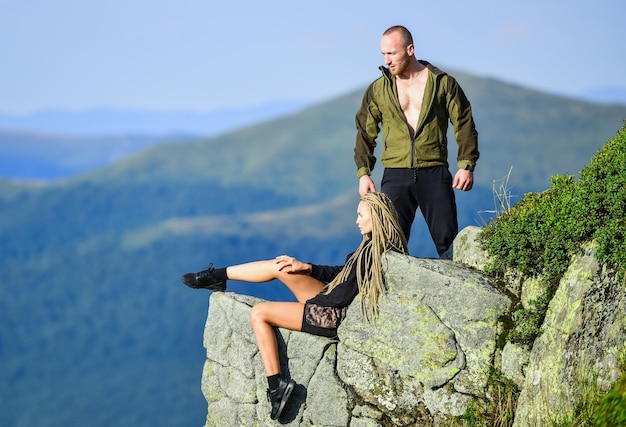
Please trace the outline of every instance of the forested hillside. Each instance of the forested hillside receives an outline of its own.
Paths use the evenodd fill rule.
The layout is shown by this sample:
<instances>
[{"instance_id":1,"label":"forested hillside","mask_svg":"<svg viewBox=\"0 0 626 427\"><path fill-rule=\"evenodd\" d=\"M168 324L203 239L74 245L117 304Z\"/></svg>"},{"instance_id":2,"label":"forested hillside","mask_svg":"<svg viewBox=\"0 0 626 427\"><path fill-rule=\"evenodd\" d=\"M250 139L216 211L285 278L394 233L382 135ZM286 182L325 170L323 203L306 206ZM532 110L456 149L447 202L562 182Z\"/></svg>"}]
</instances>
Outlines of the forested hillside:
<instances>
[{"instance_id":1,"label":"forested hillside","mask_svg":"<svg viewBox=\"0 0 626 427\"><path fill-rule=\"evenodd\" d=\"M353 163L354 115L362 97L359 91L284 117L213 138L157 145L105 168L58 181L32 184L0 180L0 269L2 273L0 287L0 425L183 426L203 424L206 407L199 384L203 361L202 334L208 294L183 287L180 274L203 268L210 262L220 265L288 253L307 261L338 265L361 239L354 224L358 187ZM626 106L602 106L551 96L487 79L458 75L472 102L480 136L481 157L476 172L477 187L469 193L457 193L460 226L480 224L494 207L492 184L513 168L510 183L514 194L544 190L553 174L578 173L596 151L622 127ZM432 244L419 218L409 247L414 256L434 256ZM289 297L275 286L232 283L231 289L275 300ZM454 166L455 145L450 141L451 162Z\"/></svg>"}]
</instances>

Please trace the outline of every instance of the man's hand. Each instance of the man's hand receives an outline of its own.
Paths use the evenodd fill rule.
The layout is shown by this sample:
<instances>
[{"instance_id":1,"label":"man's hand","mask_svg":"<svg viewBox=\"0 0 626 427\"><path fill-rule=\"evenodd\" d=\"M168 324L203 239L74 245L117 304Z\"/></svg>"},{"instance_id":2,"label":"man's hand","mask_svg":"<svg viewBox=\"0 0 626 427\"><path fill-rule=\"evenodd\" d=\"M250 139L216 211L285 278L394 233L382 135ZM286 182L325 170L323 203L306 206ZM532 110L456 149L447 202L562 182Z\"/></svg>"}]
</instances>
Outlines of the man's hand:
<instances>
[{"instance_id":1,"label":"man's hand","mask_svg":"<svg viewBox=\"0 0 626 427\"><path fill-rule=\"evenodd\" d=\"M361 196L362 196L369 192L376 192L376 188L374 183L370 176L368 175L364 175L360 177L359 182L359 192Z\"/></svg>"},{"instance_id":2,"label":"man's hand","mask_svg":"<svg viewBox=\"0 0 626 427\"><path fill-rule=\"evenodd\" d=\"M456 174L453 181L453 188L455 188L464 191L468 191L472 189L473 185L473 173L468 170L459 169Z\"/></svg>"},{"instance_id":3,"label":"man's hand","mask_svg":"<svg viewBox=\"0 0 626 427\"><path fill-rule=\"evenodd\" d=\"M275 258L275 262L279 271L282 271L291 274L309 274L312 268L310 264L304 263L300 261L293 257L286 255L280 255Z\"/></svg>"}]
</instances>

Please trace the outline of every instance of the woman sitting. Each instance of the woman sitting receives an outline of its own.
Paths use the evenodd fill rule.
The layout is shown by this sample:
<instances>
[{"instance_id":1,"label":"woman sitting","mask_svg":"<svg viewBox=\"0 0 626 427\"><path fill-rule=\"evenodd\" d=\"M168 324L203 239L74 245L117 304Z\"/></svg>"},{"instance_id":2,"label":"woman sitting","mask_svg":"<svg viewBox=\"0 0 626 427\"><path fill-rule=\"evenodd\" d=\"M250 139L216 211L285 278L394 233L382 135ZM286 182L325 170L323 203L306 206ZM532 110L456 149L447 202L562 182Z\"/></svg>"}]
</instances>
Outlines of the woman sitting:
<instances>
[{"instance_id":1,"label":"woman sitting","mask_svg":"<svg viewBox=\"0 0 626 427\"><path fill-rule=\"evenodd\" d=\"M359 292L361 296L361 313L369 320L376 316L379 299L386 289L383 279L381 257L384 252L390 250L407 254L407 242L399 225L396 212L390 199L384 193L372 192L362 196L358 205L356 223L363 237L361 244L354 252L348 255L344 266L328 266L305 263L285 254L271 260L259 261L219 268L212 267L197 273L187 273L182 278L185 285L197 289L201 288L217 291L225 291L227 279L258 283L278 279L292 291L298 302L264 302L254 305L250 312L250 318L268 381L267 397L271 404L271 419L278 419L295 386L294 380L280 377L280 365L277 340L273 328L278 327L328 337L336 337L338 327L345 317L348 307Z\"/></svg>"}]
</instances>

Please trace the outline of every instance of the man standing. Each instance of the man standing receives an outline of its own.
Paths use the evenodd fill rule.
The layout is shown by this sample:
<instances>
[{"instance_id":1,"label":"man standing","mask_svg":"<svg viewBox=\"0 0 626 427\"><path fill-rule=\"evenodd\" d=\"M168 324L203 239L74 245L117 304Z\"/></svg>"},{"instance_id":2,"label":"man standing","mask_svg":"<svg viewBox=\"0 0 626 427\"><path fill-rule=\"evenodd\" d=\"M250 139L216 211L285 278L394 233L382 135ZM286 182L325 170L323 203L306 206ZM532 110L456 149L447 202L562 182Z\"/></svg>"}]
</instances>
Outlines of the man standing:
<instances>
[{"instance_id":1,"label":"man standing","mask_svg":"<svg viewBox=\"0 0 626 427\"><path fill-rule=\"evenodd\" d=\"M374 154L377 138L382 127L382 152L381 159L384 169L381 188L393 201L399 216L400 224L408 240L417 209L421 210L439 255L443 254L450 246L458 232L458 226L454 188L467 192L473 187L473 171L479 156L476 130L469 101L454 78L425 61L415 59L411 33L404 26L394 26L384 32L380 44L386 67L380 66L383 75L372 83L365 92L361 106L356 116L357 133L354 158L356 163L360 195L376 190L370 175L376 161ZM458 147L457 163L459 169L453 178L448 168L447 131L449 120L452 124Z\"/></svg>"}]
</instances>

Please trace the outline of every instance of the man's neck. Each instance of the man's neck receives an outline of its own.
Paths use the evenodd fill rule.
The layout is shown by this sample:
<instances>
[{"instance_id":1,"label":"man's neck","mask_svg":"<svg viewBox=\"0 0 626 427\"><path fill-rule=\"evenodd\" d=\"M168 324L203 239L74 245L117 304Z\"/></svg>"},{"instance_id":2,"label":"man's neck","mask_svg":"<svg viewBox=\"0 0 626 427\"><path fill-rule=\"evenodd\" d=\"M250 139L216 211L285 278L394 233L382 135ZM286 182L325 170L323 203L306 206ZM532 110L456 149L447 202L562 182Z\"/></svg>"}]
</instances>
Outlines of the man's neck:
<instances>
[{"instance_id":1,"label":"man's neck","mask_svg":"<svg viewBox=\"0 0 626 427\"><path fill-rule=\"evenodd\" d=\"M418 78L420 74L426 67L415 59L410 62L409 66L405 72L399 75L396 75L396 78L403 80L410 81Z\"/></svg>"}]
</instances>

